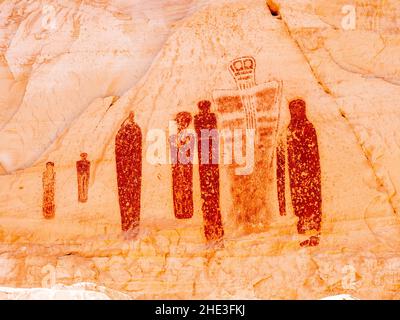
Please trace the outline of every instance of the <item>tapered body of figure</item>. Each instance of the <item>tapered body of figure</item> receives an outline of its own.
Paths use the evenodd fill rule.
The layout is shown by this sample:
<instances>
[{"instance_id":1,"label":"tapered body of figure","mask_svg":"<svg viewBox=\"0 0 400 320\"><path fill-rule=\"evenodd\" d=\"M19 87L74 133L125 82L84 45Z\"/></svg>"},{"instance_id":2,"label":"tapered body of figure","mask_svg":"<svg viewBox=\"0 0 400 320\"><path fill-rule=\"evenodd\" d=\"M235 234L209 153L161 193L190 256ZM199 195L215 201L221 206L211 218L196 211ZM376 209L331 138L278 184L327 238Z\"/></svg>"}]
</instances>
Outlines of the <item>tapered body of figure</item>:
<instances>
[{"instance_id":1,"label":"tapered body of figure","mask_svg":"<svg viewBox=\"0 0 400 320\"><path fill-rule=\"evenodd\" d=\"M175 217L178 219L187 219L193 217L193 160L194 152L195 136L187 131L187 129L192 120L192 116L187 112L181 112L177 114L176 119L178 130L177 134L170 137L170 144L172 164L173 199Z\"/></svg>"},{"instance_id":2,"label":"tapered body of figure","mask_svg":"<svg viewBox=\"0 0 400 320\"><path fill-rule=\"evenodd\" d=\"M273 158L276 147L282 87L282 81L273 80L263 83L257 84L255 75L256 69L256 60L251 55L235 58L229 65L229 70L236 83L236 89L230 89L214 90L213 95L220 128L222 154L232 156L231 161L224 162L219 166L221 176L226 177L220 187L222 212L226 212L227 218L236 225L238 234L250 234L256 232L263 232L267 230L273 213L271 190L274 186Z\"/></svg>"},{"instance_id":3,"label":"tapered body of figure","mask_svg":"<svg viewBox=\"0 0 400 320\"><path fill-rule=\"evenodd\" d=\"M88 201L88 196L89 181L90 175L90 161L87 160L87 153L81 153L81 160L77 161L76 164L77 172L78 194L78 201L83 203Z\"/></svg>"},{"instance_id":4,"label":"tapered body of figure","mask_svg":"<svg viewBox=\"0 0 400 320\"><path fill-rule=\"evenodd\" d=\"M286 140L280 143L277 150L277 178L278 196L280 215L286 215L285 186L285 163L286 154L285 149L287 149L288 168L290 184L290 190L293 210L295 215L299 218L297 225L298 233L310 235L310 238L302 242L300 246L313 246L318 245L321 227L322 209L321 184L321 174L320 161L317 136L315 128L307 118L306 113L306 104L301 98L290 102L289 107L291 118L290 124L287 129Z\"/></svg>"},{"instance_id":5,"label":"tapered body of figure","mask_svg":"<svg viewBox=\"0 0 400 320\"><path fill-rule=\"evenodd\" d=\"M43 173L42 179L43 191L43 201L42 210L44 218L49 219L54 218L55 214L55 184L56 174L54 170L54 162L46 162L46 169Z\"/></svg>"},{"instance_id":6,"label":"tapered body of figure","mask_svg":"<svg viewBox=\"0 0 400 320\"><path fill-rule=\"evenodd\" d=\"M224 232L221 215L219 197L220 197L219 174L219 138L217 128L217 122L216 115L210 112L211 102L205 100L198 103L199 112L194 119L194 124L197 136L199 164L200 185L202 202L202 209L204 224L204 233L207 241L217 241L223 238Z\"/></svg>"},{"instance_id":7,"label":"tapered body of figure","mask_svg":"<svg viewBox=\"0 0 400 320\"><path fill-rule=\"evenodd\" d=\"M142 135L140 127L135 123L133 111L124 122L118 132L115 139L115 148L117 179L121 220L122 231L129 231L134 229L139 226L140 219L141 199L142 165Z\"/></svg>"}]
</instances>

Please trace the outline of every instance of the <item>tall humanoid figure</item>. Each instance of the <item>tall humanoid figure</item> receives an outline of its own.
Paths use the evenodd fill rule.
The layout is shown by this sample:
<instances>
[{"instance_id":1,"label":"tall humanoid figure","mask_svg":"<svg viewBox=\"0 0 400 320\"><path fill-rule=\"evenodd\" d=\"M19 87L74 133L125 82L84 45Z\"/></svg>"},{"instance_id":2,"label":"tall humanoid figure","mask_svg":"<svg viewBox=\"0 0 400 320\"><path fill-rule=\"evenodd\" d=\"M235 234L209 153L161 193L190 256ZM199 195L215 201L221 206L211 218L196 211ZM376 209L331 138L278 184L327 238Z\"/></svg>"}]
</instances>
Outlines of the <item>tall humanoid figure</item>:
<instances>
[{"instance_id":1,"label":"tall humanoid figure","mask_svg":"<svg viewBox=\"0 0 400 320\"><path fill-rule=\"evenodd\" d=\"M217 241L223 238L224 232L221 215L219 199L220 195L219 176L219 138L217 128L217 122L216 115L210 112L211 102L206 100L198 103L199 112L194 118L194 124L197 136L199 165L200 184L202 203L202 208L204 223L204 233L207 241Z\"/></svg>"},{"instance_id":2,"label":"tall humanoid figure","mask_svg":"<svg viewBox=\"0 0 400 320\"><path fill-rule=\"evenodd\" d=\"M310 238L300 243L301 246L315 246L319 244L319 239L321 227L322 210L321 183L321 172L317 136L315 128L307 118L306 113L306 102L300 99L290 101L289 107L291 118L290 123L287 129L286 140L280 143L277 148L277 182L278 196L280 215L286 215L285 186L285 166L286 150L287 148L288 167L292 204L294 213L298 218L297 229L299 234L308 234Z\"/></svg>"},{"instance_id":3,"label":"tall humanoid figure","mask_svg":"<svg viewBox=\"0 0 400 320\"><path fill-rule=\"evenodd\" d=\"M140 220L141 198L142 164L142 135L140 127L136 124L133 111L125 121L124 121L115 138L115 149L117 178L118 190L122 230L126 232L136 229L139 225Z\"/></svg>"},{"instance_id":4,"label":"tall humanoid figure","mask_svg":"<svg viewBox=\"0 0 400 320\"><path fill-rule=\"evenodd\" d=\"M219 123L219 127L222 137L221 142L224 156L232 156L231 161L224 161L224 165L220 165L221 174L227 177L224 184L221 184L221 199L227 199L227 201L221 201L221 206L229 218L236 224L238 232L249 233L264 231L267 229L273 209L271 205L271 189L274 185L273 157L275 153L280 113L280 104L283 81L272 80L262 83L256 83L256 59L251 56L241 56L229 62L229 70L236 84L236 89L220 89L213 92Z\"/></svg>"},{"instance_id":5,"label":"tall humanoid figure","mask_svg":"<svg viewBox=\"0 0 400 320\"><path fill-rule=\"evenodd\" d=\"M173 198L175 218L179 219L187 219L193 217L193 162L195 138L194 134L188 132L187 129L192 120L191 114L187 112L179 112L176 117L177 128L178 130L176 135L171 135L170 140L170 144L172 164Z\"/></svg>"}]
</instances>

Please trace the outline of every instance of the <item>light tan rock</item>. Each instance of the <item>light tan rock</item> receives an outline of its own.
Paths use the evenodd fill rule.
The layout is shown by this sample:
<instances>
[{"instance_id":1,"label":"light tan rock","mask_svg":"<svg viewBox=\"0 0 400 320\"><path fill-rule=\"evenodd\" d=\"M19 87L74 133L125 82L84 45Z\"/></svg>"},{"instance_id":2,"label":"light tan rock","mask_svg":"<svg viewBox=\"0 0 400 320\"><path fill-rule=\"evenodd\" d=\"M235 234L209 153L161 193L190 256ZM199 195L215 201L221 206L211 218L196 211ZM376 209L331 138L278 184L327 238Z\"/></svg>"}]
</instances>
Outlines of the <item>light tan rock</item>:
<instances>
[{"instance_id":1,"label":"light tan rock","mask_svg":"<svg viewBox=\"0 0 400 320\"><path fill-rule=\"evenodd\" d=\"M0 101L0 113L6 124L0 133L0 163L8 173L0 178L0 220L1 250L29 245L27 252L17 251L0 257L0 284L26 287L51 282L51 273L41 273L43 266L55 267L57 285L90 281L116 291L112 294L89 287L115 299L133 298L284 299L316 299L345 294L337 298L398 298L399 199L397 190L400 182L397 108L398 86L398 40L394 35L398 27L392 14L399 9L396 1L387 1L379 7L379 29L370 29L371 6L356 1L360 29L344 30L342 25L344 1L301 0L281 1L244 0L225 0L216 2L178 2L164 8L157 0L141 7L138 2L104 1L78 7L72 2L56 16L62 27L53 32L39 32L41 23L29 16L41 8L36 6L24 7L22 2L3 1L0 5L2 18L0 45L4 59L1 65L0 92L5 92ZM236 85L228 65L234 58L251 55L256 61L256 84L264 84L277 79L282 85L278 138L283 136L290 119L288 102L300 97L307 102L307 115L317 131L322 175L322 225L320 246L301 248L298 243L304 239L296 230L297 219L289 202L286 217L279 216L276 190L275 165L271 168L271 178L258 187L267 189L268 208L261 208L265 219L255 233L244 229L229 210L232 203L228 178L221 165L221 209L225 235L223 248L208 247L204 238L198 168L194 164L194 217L188 221L174 219L172 196L171 165L150 163L148 132L155 129L170 134L172 119L181 111L197 114L197 102L208 98L216 109L215 90L234 92ZM116 133L130 111L134 111L136 121L143 131L143 172L140 232L129 240L121 231L114 151ZM42 218L42 172L47 161L54 161L56 174L56 212L53 221ZM76 166L80 152L87 152L91 165L88 202L78 204ZM67 287L65 292L40 291L36 293L0 290L0 297L91 297ZM22 101L18 103L18 82L28 79ZM291 196L287 188L285 196L289 201ZM92 9L101 19L91 16Z\"/></svg>"}]
</instances>

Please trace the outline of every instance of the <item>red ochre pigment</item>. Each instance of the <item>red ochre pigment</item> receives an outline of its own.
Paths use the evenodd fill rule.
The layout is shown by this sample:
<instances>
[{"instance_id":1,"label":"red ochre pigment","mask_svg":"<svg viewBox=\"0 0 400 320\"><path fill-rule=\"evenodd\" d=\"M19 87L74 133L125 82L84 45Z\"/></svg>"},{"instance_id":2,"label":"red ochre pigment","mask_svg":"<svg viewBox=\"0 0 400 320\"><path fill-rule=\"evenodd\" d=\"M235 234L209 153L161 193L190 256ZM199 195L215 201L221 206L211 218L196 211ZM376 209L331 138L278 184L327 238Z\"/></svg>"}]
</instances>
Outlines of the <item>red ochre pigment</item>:
<instances>
[{"instance_id":1,"label":"red ochre pigment","mask_svg":"<svg viewBox=\"0 0 400 320\"><path fill-rule=\"evenodd\" d=\"M297 99L289 103L289 108L291 116L291 120L287 130L287 135L286 139L291 198L294 213L299 219L297 226L298 233L302 234L312 230L320 233L322 212L321 208L322 204L321 189L321 172L317 136L315 128L306 116L306 105L303 100ZM286 211L285 206L285 148L284 143L280 143L277 150L277 181L278 197L280 214L284 215ZM312 236L309 240L305 241L302 245L317 245L319 240L316 236Z\"/></svg>"},{"instance_id":2,"label":"red ochre pigment","mask_svg":"<svg viewBox=\"0 0 400 320\"><path fill-rule=\"evenodd\" d=\"M200 111L194 118L194 124L198 140L199 172L202 203L202 208L204 223L204 233L207 241L213 241L221 239L224 233L221 216L219 200L220 193L219 180L219 167L218 163L219 151L219 139L217 131L217 120L215 114L210 112L211 103L208 101L200 101L198 104ZM207 149L201 148L204 146L209 148Z\"/></svg>"},{"instance_id":3,"label":"red ochre pigment","mask_svg":"<svg viewBox=\"0 0 400 320\"><path fill-rule=\"evenodd\" d=\"M81 153L81 160L77 161L76 164L77 173L78 193L78 201L83 203L87 201L88 199L88 192L90 173L90 161L87 160L87 153Z\"/></svg>"},{"instance_id":4,"label":"red ochre pigment","mask_svg":"<svg viewBox=\"0 0 400 320\"><path fill-rule=\"evenodd\" d=\"M138 226L140 221L141 197L142 165L142 135L140 127L135 123L133 113L131 113L126 121L122 125L117 134L115 140L115 152L116 160L117 180L122 229L124 231L128 231Z\"/></svg>"},{"instance_id":5,"label":"red ochre pigment","mask_svg":"<svg viewBox=\"0 0 400 320\"><path fill-rule=\"evenodd\" d=\"M53 218L55 215L55 179L56 175L54 169L54 162L46 162L46 169L43 173L42 181L43 187L43 204L42 208L44 218L49 219Z\"/></svg>"},{"instance_id":6,"label":"red ochre pigment","mask_svg":"<svg viewBox=\"0 0 400 320\"><path fill-rule=\"evenodd\" d=\"M177 114L176 119L178 130L177 134L170 137L170 144L172 164L172 173L174 214L177 219L190 219L193 215L193 162L195 138L193 134L186 132L186 130L191 122L192 116L187 112L181 112Z\"/></svg>"}]
</instances>

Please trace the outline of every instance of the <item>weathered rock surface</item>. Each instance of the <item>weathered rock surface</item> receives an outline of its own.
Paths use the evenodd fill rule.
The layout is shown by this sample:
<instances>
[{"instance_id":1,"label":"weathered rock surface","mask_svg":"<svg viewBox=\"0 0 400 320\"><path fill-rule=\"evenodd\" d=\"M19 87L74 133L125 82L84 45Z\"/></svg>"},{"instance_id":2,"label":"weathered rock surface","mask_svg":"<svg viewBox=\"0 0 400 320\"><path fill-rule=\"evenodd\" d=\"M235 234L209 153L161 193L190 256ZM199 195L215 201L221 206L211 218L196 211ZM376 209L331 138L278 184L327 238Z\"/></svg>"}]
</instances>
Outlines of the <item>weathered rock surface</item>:
<instances>
[{"instance_id":1,"label":"weathered rock surface","mask_svg":"<svg viewBox=\"0 0 400 320\"><path fill-rule=\"evenodd\" d=\"M317 299L346 293L357 298L398 299L400 280L399 235L400 141L397 132L399 113L396 101L399 96L398 35L399 6L396 1L379 2L381 24L369 24L370 8L362 1L356 1L358 25L355 30L344 30L342 25L344 1L300 0L293 1L229 0L216 2L178 2L164 9L157 0L143 8L139 3L129 6L122 1L72 2L57 12L58 29L44 32L39 17L42 4L6 1L1 2L0 69L0 163L7 173L0 177L0 285L8 287L33 288L89 282L121 292L105 296L113 298L176 298ZM265 182L270 206L265 224L258 232L245 233L225 208L230 206L225 177L221 176L221 205L225 234L224 247L217 250L207 247L204 239L198 171L194 164L194 217L188 221L174 219L172 196L171 164L151 164L147 134L156 128L168 133L175 115L182 111L197 113L197 101L212 100L214 90L237 88L228 68L230 61L241 56L253 56L256 61L256 81L259 85L276 79L283 82L279 134L283 134L290 120L288 101L300 97L307 102L307 115L317 131L321 166L322 194L322 225L320 246L300 248L299 242L305 238L296 231L297 220L290 204L285 218L279 215L274 179ZM130 111L134 111L144 136L141 225L137 239L127 241L121 233L115 165L114 142L116 132ZM55 162L56 180L56 217L52 220L42 219L42 174L46 160ZM80 152L87 152L92 165L88 203L77 203L76 165ZM137 9L148 12L150 19L131 16Z\"/></svg>"}]
</instances>

